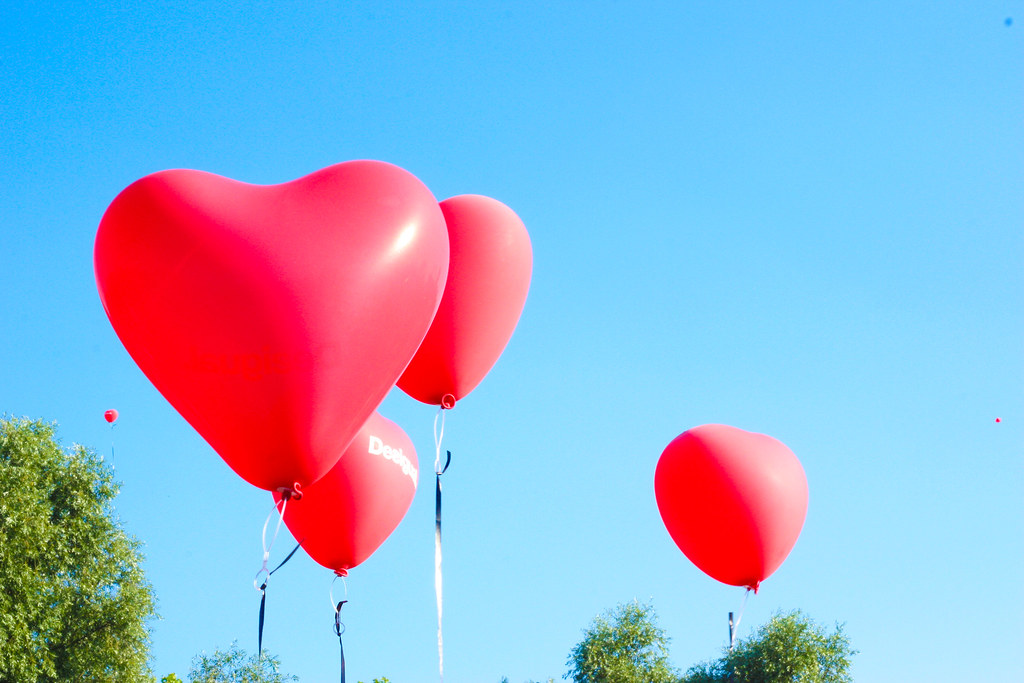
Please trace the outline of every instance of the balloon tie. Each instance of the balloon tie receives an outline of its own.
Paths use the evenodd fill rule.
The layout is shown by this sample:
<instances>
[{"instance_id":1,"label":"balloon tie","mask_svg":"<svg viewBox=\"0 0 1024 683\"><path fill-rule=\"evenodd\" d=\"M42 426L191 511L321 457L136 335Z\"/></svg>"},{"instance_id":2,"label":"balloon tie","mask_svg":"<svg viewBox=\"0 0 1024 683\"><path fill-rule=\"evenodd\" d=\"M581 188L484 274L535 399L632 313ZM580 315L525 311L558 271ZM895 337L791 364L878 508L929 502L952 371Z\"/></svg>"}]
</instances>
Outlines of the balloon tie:
<instances>
[{"instance_id":1,"label":"balloon tie","mask_svg":"<svg viewBox=\"0 0 1024 683\"><path fill-rule=\"evenodd\" d=\"M443 683L443 623L442 570L442 496L441 477L447 470L451 461L451 452L446 450L447 458L443 468L441 464L441 447L444 431L444 412L446 408L442 405L435 416L434 425L434 434L436 451L435 464L436 483L435 502L435 587L438 622L438 633L439 675L441 683ZM441 421L440 433L438 429L438 416Z\"/></svg>"},{"instance_id":2,"label":"balloon tie","mask_svg":"<svg viewBox=\"0 0 1024 683\"><path fill-rule=\"evenodd\" d=\"M346 671L345 659L342 636L345 632L345 626L341 619L341 612L343 605L347 603L347 585L344 579L344 570L337 570L334 580L332 580L330 591L331 606L335 613L334 622L334 631L338 638L340 654L340 683L345 683ZM333 594L333 584L339 578L341 578L345 591L345 599L335 602Z\"/></svg>"},{"instance_id":3,"label":"balloon tie","mask_svg":"<svg viewBox=\"0 0 1024 683\"><path fill-rule=\"evenodd\" d=\"M262 531L261 539L263 551L262 566L254 579L254 586L261 590L258 586L258 582L260 575L265 573L267 577L264 582L269 579L270 572L268 568L270 553L275 542L283 521L285 511L290 495L290 491L286 490L281 492L281 500L274 502L274 507L268 515L263 526ZM276 511L278 514L278 520L272 537L269 546L266 539L268 526ZM277 507L280 501L280 508Z\"/></svg>"},{"instance_id":4,"label":"balloon tie","mask_svg":"<svg viewBox=\"0 0 1024 683\"><path fill-rule=\"evenodd\" d=\"M110 426L111 426L111 466L112 470L116 472L116 466L114 456L114 437L113 430L116 426L116 422L112 422Z\"/></svg>"},{"instance_id":5,"label":"balloon tie","mask_svg":"<svg viewBox=\"0 0 1024 683\"><path fill-rule=\"evenodd\" d=\"M435 445L435 461L434 468L436 474L442 474L443 470L440 468L441 446L443 440L445 423L445 416L444 412L446 409L440 406L435 416L433 426L433 430ZM440 431L438 431L438 420L440 417Z\"/></svg>"},{"instance_id":6,"label":"balloon tie","mask_svg":"<svg viewBox=\"0 0 1024 683\"><path fill-rule=\"evenodd\" d=\"M729 650L732 651L735 645L737 635L739 626L741 620L751 591L756 592L756 587L752 587L748 586L745 591L741 607L734 625L732 619L732 614L730 611L730 639Z\"/></svg>"},{"instance_id":7,"label":"balloon tie","mask_svg":"<svg viewBox=\"0 0 1024 683\"><path fill-rule=\"evenodd\" d=\"M335 600L333 594L333 587L335 582L340 578L343 584L345 600L342 600L341 603L347 602L347 583L345 580L346 573L343 572L346 570L337 570L329 588L329 598L332 609L338 604Z\"/></svg>"},{"instance_id":8,"label":"balloon tie","mask_svg":"<svg viewBox=\"0 0 1024 683\"><path fill-rule=\"evenodd\" d=\"M262 645L265 617L266 592L270 576L281 568L291 559L301 546L301 540L292 550L273 570L269 569L268 564L271 549L279 532L285 509L290 496L288 492L283 492L282 494L279 520L269 547L266 542L266 533L271 517L277 509L277 501L275 501L274 508L268 516L263 527L262 539L263 545L263 556L262 565L256 574L253 584L255 589L260 591L261 595L258 630L258 659L262 654Z\"/></svg>"}]
</instances>

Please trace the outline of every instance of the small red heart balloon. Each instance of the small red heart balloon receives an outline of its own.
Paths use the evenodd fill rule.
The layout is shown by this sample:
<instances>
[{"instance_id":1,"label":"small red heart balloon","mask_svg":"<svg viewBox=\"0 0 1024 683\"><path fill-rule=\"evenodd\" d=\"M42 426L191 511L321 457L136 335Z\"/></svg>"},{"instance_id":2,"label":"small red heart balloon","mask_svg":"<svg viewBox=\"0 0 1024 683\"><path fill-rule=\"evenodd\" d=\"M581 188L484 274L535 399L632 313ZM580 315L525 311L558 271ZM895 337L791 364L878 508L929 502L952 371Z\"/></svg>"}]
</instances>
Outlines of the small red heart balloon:
<instances>
[{"instance_id":1,"label":"small red heart balloon","mask_svg":"<svg viewBox=\"0 0 1024 683\"><path fill-rule=\"evenodd\" d=\"M105 420L109 423L114 423L118 418L118 411L115 409L109 409L104 412L104 416Z\"/></svg>"},{"instance_id":2,"label":"small red heart balloon","mask_svg":"<svg viewBox=\"0 0 1024 683\"><path fill-rule=\"evenodd\" d=\"M160 392L242 478L265 490L309 485L328 471L404 370L425 334L442 295L448 264L448 239L443 216L432 193L410 173L384 162L353 160L280 185L258 186L194 170L171 170L150 175L128 186L109 206L98 229L94 260L100 297L112 325L130 355Z\"/></svg>"},{"instance_id":3,"label":"small red heart balloon","mask_svg":"<svg viewBox=\"0 0 1024 683\"><path fill-rule=\"evenodd\" d=\"M478 195L461 195L441 201L449 237L451 255L447 280L443 297L430 329L397 386L410 396L422 402L452 408L455 402L473 390L490 370L505 348L519 320L528 292L532 270L532 247L524 224L510 208L495 199Z\"/></svg>"},{"instance_id":4,"label":"small red heart balloon","mask_svg":"<svg viewBox=\"0 0 1024 683\"><path fill-rule=\"evenodd\" d=\"M387 538L401 521L411 505L418 481L418 461L411 440L398 425L374 412L329 473L313 484L303 489L301 498L290 498L284 509L284 520L292 534L316 562L342 575L368 558ZM274 500L280 504L282 494L274 492Z\"/></svg>"},{"instance_id":5,"label":"small red heart balloon","mask_svg":"<svg viewBox=\"0 0 1024 683\"><path fill-rule=\"evenodd\" d=\"M780 566L795 544L804 523L808 502L808 485L802 465L790 449L772 437L723 425L704 425L686 431L668 445L659 459L655 475L655 493L659 510L670 535L685 555L702 571L723 583L755 589Z\"/></svg>"}]
</instances>

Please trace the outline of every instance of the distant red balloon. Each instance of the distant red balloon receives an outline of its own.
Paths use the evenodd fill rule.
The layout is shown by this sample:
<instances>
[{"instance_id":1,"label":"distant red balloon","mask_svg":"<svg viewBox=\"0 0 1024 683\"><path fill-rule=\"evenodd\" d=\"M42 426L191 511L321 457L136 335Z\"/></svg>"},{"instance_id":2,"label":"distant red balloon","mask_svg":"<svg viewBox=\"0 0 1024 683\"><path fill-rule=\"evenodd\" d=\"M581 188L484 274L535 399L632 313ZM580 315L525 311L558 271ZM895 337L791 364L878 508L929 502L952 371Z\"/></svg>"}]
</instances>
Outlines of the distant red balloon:
<instances>
[{"instance_id":1,"label":"distant red balloon","mask_svg":"<svg viewBox=\"0 0 1024 683\"><path fill-rule=\"evenodd\" d=\"M109 409L104 412L104 416L105 420L109 423L114 423L118 418L118 411L115 409Z\"/></svg>"},{"instance_id":2,"label":"distant red balloon","mask_svg":"<svg viewBox=\"0 0 1024 683\"><path fill-rule=\"evenodd\" d=\"M473 390L490 370L505 348L519 320L528 292L532 270L532 248L525 225L510 208L495 199L478 195L460 195L440 202L449 235L450 259L444 294L428 333L396 385L416 400L449 408Z\"/></svg>"},{"instance_id":3,"label":"distant red balloon","mask_svg":"<svg viewBox=\"0 0 1024 683\"><path fill-rule=\"evenodd\" d=\"M412 442L400 426L374 412L331 471L315 483L303 488L301 498L289 500L285 508L284 520L292 534L315 561L341 575L364 561L380 546L399 524L411 505L418 481L418 461ZM274 493L274 500L280 502L282 494Z\"/></svg>"},{"instance_id":4,"label":"distant red balloon","mask_svg":"<svg viewBox=\"0 0 1024 683\"><path fill-rule=\"evenodd\" d=\"M996 423L1000 423L1001 422L1001 418L996 417L995 420Z\"/></svg>"},{"instance_id":5,"label":"distant red balloon","mask_svg":"<svg viewBox=\"0 0 1024 683\"><path fill-rule=\"evenodd\" d=\"M703 572L724 583L754 589L777 569L789 554L803 526L808 503L808 486L803 468L791 450L774 438L728 426L711 424L690 429L671 442L660 457L655 474L655 491L658 507L670 535L685 555Z\"/></svg>"},{"instance_id":6,"label":"distant red balloon","mask_svg":"<svg viewBox=\"0 0 1024 683\"><path fill-rule=\"evenodd\" d=\"M240 477L262 489L305 487L327 473L400 376L428 330L443 293L448 267L448 238L443 215L432 192L413 175L396 166L378 161L353 161L334 165L290 182L262 187L194 170L164 170L136 181L116 197L101 220L95 243L95 270L101 301L122 344L153 384Z\"/></svg>"}]
</instances>

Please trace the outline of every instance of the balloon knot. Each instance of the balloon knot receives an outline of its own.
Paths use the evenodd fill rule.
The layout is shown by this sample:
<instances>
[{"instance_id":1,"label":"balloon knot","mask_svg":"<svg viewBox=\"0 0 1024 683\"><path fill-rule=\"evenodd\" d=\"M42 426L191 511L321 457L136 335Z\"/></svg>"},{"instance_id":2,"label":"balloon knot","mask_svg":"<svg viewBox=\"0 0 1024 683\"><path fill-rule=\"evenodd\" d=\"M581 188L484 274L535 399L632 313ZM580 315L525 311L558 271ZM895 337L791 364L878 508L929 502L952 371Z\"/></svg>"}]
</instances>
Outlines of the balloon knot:
<instances>
[{"instance_id":1,"label":"balloon knot","mask_svg":"<svg viewBox=\"0 0 1024 683\"><path fill-rule=\"evenodd\" d=\"M441 400L441 404L442 408L446 409L450 409L454 408L456 403L456 397L452 394L448 393L443 396Z\"/></svg>"},{"instance_id":2,"label":"balloon knot","mask_svg":"<svg viewBox=\"0 0 1024 683\"><path fill-rule=\"evenodd\" d=\"M339 568L334 571L335 575L339 577L344 578L348 576L348 574L347 570L343 568Z\"/></svg>"},{"instance_id":3,"label":"balloon knot","mask_svg":"<svg viewBox=\"0 0 1024 683\"><path fill-rule=\"evenodd\" d=\"M752 592L756 595L758 592L760 584L760 580L752 586L748 586L748 589L754 591Z\"/></svg>"},{"instance_id":4,"label":"balloon knot","mask_svg":"<svg viewBox=\"0 0 1024 683\"><path fill-rule=\"evenodd\" d=\"M296 501L301 499L303 495L301 490L301 486L299 482L294 482L292 487L279 487L276 489L281 495L282 500L287 500L291 499Z\"/></svg>"}]
</instances>

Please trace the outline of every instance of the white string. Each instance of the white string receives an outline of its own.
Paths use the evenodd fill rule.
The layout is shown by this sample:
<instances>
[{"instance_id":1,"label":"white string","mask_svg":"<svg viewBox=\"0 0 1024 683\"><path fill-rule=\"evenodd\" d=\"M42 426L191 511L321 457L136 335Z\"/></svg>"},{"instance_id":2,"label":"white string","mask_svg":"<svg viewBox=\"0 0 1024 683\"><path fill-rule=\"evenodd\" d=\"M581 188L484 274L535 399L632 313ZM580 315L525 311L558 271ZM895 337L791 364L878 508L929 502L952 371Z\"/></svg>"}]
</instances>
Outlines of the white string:
<instances>
[{"instance_id":1,"label":"white string","mask_svg":"<svg viewBox=\"0 0 1024 683\"><path fill-rule=\"evenodd\" d=\"M266 573L269 581L269 572L268 565L270 553L280 530L289 496L283 496L280 501L280 508L278 511L278 501L275 501L273 510L268 514L266 521L263 526L261 539L263 550L262 566L258 571L254 579L254 587L259 591L259 579L261 574ZM269 545L269 547L266 541L266 533L271 519L275 512L279 512L278 521Z\"/></svg>"},{"instance_id":2,"label":"white string","mask_svg":"<svg viewBox=\"0 0 1024 683\"><path fill-rule=\"evenodd\" d=\"M439 675L441 683L443 683L443 641L442 618L443 614L442 607L443 602L442 595L442 555L441 532L439 524L435 526L435 586L438 626L437 634L439 661ZM444 432L445 410L442 405L435 416L433 428L436 452L434 469L437 476L438 496L440 488L440 476L442 472L440 458L441 448ZM438 431L438 417L440 417L441 423L440 433Z\"/></svg>"},{"instance_id":3,"label":"white string","mask_svg":"<svg viewBox=\"0 0 1024 683\"><path fill-rule=\"evenodd\" d=\"M344 577L336 573L331 583L329 591L329 597L332 611L337 611L337 603L334 599L333 592L333 588L334 584L339 578L342 580L344 591L344 596L347 600L347 583Z\"/></svg>"},{"instance_id":4,"label":"white string","mask_svg":"<svg viewBox=\"0 0 1024 683\"><path fill-rule=\"evenodd\" d=\"M111 465L112 471L116 472L116 467L114 455L114 437L113 430L116 425L116 422L111 423Z\"/></svg>"},{"instance_id":5,"label":"white string","mask_svg":"<svg viewBox=\"0 0 1024 683\"><path fill-rule=\"evenodd\" d=\"M730 650L734 647L739 627L740 622L742 618L748 598L752 590L748 587L745 592L741 607L734 625L730 645Z\"/></svg>"},{"instance_id":6,"label":"white string","mask_svg":"<svg viewBox=\"0 0 1024 683\"><path fill-rule=\"evenodd\" d=\"M443 439L444 431L445 418L444 414L445 410L442 405L438 410L434 418L433 429L435 444L435 461L434 468L436 474L441 474L440 456L441 450L441 444ZM441 421L440 435L438 432L438 420L439 416Z\"/></svg>"}]
</instances>

